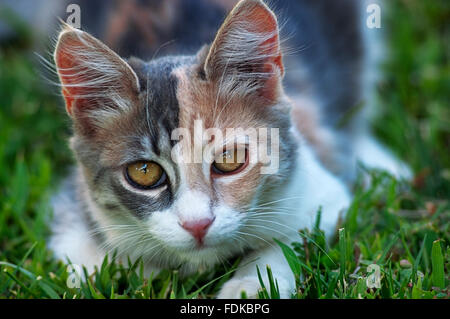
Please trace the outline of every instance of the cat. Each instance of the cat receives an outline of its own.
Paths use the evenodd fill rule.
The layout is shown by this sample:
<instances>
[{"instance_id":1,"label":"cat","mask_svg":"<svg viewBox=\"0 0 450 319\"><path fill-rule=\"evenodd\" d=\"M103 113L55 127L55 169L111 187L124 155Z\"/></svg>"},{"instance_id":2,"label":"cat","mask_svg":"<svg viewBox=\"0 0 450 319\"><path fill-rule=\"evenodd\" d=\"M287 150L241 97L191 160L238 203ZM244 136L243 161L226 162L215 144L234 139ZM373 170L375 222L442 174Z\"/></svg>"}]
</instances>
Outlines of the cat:
<instances>
[{"instance_id":1,"label":"cat","mask_svg":"<svg viewBox=\"0 0 450 319\"><path fill-rule=\"evenodd\" d=\"M119 260L143 258L146 274L168 268L178 268L183 275L206 269L234 256L242 256L242 261L233 276L220 290L217 298L240 298L242 290L250 297L256 297L260 288L256 266L261 270L263 278L267 278L266 265L270 265L279 287L281 298L289 298L295 291L295 278L274 238L287 244L299 240L298 230L313 227L319 209L322 213L320 226L328 240L335 234L338 221L350 204L351 196L348 187L356 177L358 160L367 166L383 168L402 176L409 175L408 169L371 137L366 113L353 117L345 127L337 128L342 116L369 96L370 53L367 48L363 23L365 12L361 1L285 1L290 16L283 27L293 31L286 42L282 39L277 15L261 0L241 0L231 10L210 44L204 44L194 55L169 55L145 61L135 58L124 59L89 33L64 25L54 51L54 58L67 111L73 123L73 136L69 141L78 163L52 200L54 218L49 246L57 258L86 266L90 273L104 258L105 254L116 251ZM257 151L238 130L224 140L217 137L228 128L276 129L276 138L270 138L277 161L275 172L261 173L266 164L259 161ZM204 130L215 128L215 133L201 140L200 152L207 155L199 161L191 161L192 138L174 139L173 132L181 128L196 138L196 125ZM283 54L285 44L295 48L306 45L298 54Z\"/></svg>"}]
</instances>

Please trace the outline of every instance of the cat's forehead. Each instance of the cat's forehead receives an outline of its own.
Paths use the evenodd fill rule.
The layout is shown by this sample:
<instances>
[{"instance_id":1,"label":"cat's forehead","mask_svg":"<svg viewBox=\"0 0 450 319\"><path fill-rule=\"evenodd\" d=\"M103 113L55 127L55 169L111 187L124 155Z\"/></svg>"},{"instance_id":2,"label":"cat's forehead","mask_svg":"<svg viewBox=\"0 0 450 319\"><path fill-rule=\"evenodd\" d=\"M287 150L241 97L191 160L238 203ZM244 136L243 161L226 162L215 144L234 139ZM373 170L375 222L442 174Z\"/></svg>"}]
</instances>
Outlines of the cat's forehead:
<instances>
[{"instance_id":1,"label":"cat's forehead","mask_svg":"<svg viewBox=\"0 0 450 319\"><path fill-rule=\"evenodd\" d=\"M140 107L146 112L145 116L150 128L155 128L154 136L158 135L156 131L162 129L170 136L173 130L181 127L191 129L196 120L201 120L204 128L217 128L221 129L237 127L255 127L266 126L268 118L263 110L256 112L252 105L252 101L236 96L225 94L221 90L226 83L204 80L201 73L202 63L197 56L169 56L145 62L135 59L130 59L129 64L135 71L139 79L143 106Z\"/></svg>"}]
</instances>

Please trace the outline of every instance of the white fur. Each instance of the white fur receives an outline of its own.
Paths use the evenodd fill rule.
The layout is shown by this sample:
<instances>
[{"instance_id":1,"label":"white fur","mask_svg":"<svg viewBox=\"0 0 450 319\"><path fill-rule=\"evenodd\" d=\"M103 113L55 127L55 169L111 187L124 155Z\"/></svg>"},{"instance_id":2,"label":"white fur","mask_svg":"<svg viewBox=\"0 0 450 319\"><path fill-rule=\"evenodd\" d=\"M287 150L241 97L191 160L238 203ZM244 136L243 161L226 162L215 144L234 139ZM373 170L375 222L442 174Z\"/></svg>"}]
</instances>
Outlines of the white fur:
<instances>
[{"instance_id":1,"label":"white fur","mask_svg":"<svg viewBox=\"0 0 450 319\"><path fill-rule=\"evenodd\" d=\"M57 223L53 225L53 233L48 244L49 248L54 252L56 258L62 260L78 265L84 265L87 269L89 273L93 273L95 265L101 265L104 255L97 249L96 244L90 235L87 226L80 217L80 207L72 197L71 188L74 186L67 183L62 187L62 191L52 198L53 215Z\"/></svg>"},{"instance_id":2,"label":"white fur","mask_svg":"<svg viewBox=\"0 0 450 319\"><path fill-rule=\"evenodd\" d=\"M388 171L397 178L404 179L411 179L413 176L411 169L406 164L399 160L385 147L368 134L366 134L357 138L354 142L354 148L355 152L352 160L355 163L354 168L359 163L363 164L366 168L373 169L380 169Z\"/></svg>"}]
</instances>

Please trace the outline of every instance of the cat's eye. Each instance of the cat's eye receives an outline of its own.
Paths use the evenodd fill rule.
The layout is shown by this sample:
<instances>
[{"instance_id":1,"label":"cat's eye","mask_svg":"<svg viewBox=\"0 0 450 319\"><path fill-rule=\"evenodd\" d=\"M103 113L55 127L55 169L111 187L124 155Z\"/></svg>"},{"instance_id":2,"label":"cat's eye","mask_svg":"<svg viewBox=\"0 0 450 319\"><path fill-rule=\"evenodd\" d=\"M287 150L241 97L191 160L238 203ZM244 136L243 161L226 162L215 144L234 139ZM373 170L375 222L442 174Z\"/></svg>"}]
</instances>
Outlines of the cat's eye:
<instances>
[{"instance_id":1,"label":"cat's eye","mask_svg":"<svg viewBox=\"0 0 450 319\"><path fill-rule=\"evenodd\" d=\"M228 150L217 156L216 156L215 160L212 165L212 171L213 175L228 175L235 174L241 171L245 168L248 163L248 149L241 149L235 148L232 150Z\"/></svg>"},{"instance_id":2,"label":"cat's eye","mask_svg":"<svg viewBox=\"0 0 450 319\"><path fill-rule=\"evenodd\" d=\"M161 166L154 162L146 161L140 161L128 165L126 168L125 173L127 179L129 183L136 187L144 189L148 189L155 188L163 184L166 180L166 176L165 172Z\"/></svg>"}]
</instances>

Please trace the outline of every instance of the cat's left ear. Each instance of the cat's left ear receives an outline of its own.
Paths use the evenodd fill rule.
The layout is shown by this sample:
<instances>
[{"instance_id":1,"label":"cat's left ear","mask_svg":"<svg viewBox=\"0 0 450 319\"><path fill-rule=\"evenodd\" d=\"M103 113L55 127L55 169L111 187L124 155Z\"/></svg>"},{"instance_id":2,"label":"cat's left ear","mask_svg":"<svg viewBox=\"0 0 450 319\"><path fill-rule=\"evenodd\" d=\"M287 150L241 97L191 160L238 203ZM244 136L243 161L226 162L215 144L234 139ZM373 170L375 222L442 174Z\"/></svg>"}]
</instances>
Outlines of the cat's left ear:
<instances>
[{"instance_id":1,"label":"cat's left ear","mask_svg":"<svg viewBox=\"0 0 450 319\"><path fill-rule=\"evenodd\" d=\"M278 98L281 88L281 80L284 74L278 24L275 14L260 0L242 0L235 7L228 16L219 31L211 47L204 66L204 70L207 80L216 81L227 84L233 88L240 88L241 92L256 93L272 102Z\"/></svg>"}]
</instances>

